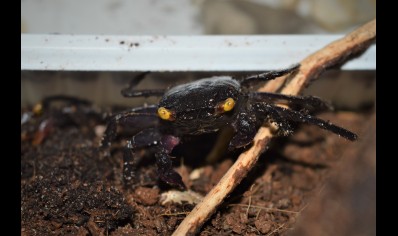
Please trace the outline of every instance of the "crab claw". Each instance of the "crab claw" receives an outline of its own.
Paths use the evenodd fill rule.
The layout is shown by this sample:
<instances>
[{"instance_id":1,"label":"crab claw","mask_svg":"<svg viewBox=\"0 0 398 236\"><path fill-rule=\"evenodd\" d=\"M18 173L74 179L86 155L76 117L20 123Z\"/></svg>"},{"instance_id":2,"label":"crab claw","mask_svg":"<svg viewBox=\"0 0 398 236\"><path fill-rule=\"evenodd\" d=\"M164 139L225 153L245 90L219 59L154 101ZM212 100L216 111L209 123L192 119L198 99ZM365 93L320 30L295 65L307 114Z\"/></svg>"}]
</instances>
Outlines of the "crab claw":
<instances>
[{"instance_id":1,"label":"crab claw","mask_svg":"<svg viewBox=\"0 0 398 236\"><path fill-rule=\"evenodd\" d=\"M163 153L160 153L156 154L156 161L158 169L158 174L160 179L165 182L172 185L178 186L180 189L185 190L187 189L185 185L182 180L182 178L172 167L172 162L170 158L167 154Z\"/></svg>"}]
</instances>

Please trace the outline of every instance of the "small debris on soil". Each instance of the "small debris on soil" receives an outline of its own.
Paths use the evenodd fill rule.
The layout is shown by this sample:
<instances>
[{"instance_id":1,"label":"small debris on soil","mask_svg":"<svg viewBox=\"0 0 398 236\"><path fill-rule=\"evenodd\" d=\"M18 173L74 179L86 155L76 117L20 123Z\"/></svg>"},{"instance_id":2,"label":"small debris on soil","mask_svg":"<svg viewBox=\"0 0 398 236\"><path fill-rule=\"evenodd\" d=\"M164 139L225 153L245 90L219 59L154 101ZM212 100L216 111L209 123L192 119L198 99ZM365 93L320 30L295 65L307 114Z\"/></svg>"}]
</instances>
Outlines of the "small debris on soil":
<instances>
[{"instance_id":1,"label":"small debris on soil","mask_svg":"<svg viewBox=\"0 0 398 236\"><path fill-rule=\"evenodd\" d=\"M158 202L159 196L159 189L142 187L140 186L141 187L137 187L134 192L135 193L134 195L137 202L142 204L145 205L153 205Z\"/></svg>"},{"instance_id":2,"label":"small debris on soil","mask_svg":"<svg viewBox=\"0 0 398 236\"><path fill-rule=\"evenodd\" d=\"M200 202L203 198L203 196L197 193L190 190L186 191L181 191L171 190L161 194L160 202L162 205L166 205L168 203L176 203L181 204L185 202L192 204L196 204Z\"/></svg>"}]
</instances>

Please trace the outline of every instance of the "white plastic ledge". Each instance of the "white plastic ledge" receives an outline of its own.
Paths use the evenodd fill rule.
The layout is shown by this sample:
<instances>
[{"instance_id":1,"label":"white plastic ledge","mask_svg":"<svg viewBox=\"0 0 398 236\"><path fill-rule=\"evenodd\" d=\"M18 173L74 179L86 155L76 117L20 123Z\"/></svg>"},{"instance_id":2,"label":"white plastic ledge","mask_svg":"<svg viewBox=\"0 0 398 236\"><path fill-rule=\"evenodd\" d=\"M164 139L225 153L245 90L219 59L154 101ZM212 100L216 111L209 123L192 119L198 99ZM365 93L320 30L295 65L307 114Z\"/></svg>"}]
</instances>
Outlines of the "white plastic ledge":
<instances>
[{"instance_id":1,"label":"white plastic ledge","mask_svg":"<svg viewBox=\"0 0 398 236\"><path fill-rule=\"evenodd\" d=\"M80 71L260 71L284 68L298 62L307 56L335 40L343 37L343 35L281 35L259 36L130 36L92 35L43 35L21 34L21 70L57 70ZM376 46L372 45L362 56L345 64L341 69L348 70L376 70Z\"/></svg>"}]
</instances>

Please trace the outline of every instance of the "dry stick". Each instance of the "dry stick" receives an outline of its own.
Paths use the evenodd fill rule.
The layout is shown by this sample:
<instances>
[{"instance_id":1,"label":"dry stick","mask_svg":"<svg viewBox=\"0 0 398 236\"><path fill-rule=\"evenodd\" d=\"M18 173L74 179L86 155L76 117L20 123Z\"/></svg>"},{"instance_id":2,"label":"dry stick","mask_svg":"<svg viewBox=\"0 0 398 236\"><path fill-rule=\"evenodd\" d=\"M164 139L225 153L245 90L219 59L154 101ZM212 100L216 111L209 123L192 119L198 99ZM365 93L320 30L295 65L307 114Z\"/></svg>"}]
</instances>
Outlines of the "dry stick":
<instances>
[{"instance_id":1,"label":"dry stick","mask_svg":"<svg viewBox=\"0 0 398 236\"><path fill-rule=\"evenodd\" d=\"M191 212L182 222L173 234L174 236L185 235L194 235L211 215L214 213L217 207L225 198L236 187L252 168L256 163L260 154L265 150L269 141L273 136L268 128L261 127L255 137L251 148L240 155L238 159L222 178L219 182ZM341 64L355 55L358 55L363 52L375 41L376 35L376 20L373 20L341 39L333 42L322 49L309 56L302 61L300 69L296 75L286 86L280 93L294 95L298 95L302 89L306 87L310 81L316 78L326 69L333 66Z\"/></svg>"}]
</instances>

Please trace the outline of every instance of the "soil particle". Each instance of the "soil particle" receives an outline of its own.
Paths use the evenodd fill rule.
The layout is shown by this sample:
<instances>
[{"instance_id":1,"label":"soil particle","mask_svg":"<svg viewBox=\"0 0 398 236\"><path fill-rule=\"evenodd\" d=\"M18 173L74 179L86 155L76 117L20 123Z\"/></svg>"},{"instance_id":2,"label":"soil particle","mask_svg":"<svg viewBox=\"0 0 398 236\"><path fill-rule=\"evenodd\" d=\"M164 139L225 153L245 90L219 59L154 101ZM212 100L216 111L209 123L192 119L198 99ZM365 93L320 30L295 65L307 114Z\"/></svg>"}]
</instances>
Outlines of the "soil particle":
<instances>
[{"instance_id":1,"label":"soil particle","mask_svg":"<svg viewBox=\"0 0 398 236\"><path fill-rule=\"evenodd\" d=\"M114 236L126 236L133 235L134 231L131 226L131 225L127 224L129 225L123 226L125 227L120 227L114 231L111 235Z\"/></svg>"},{"instance_id":2,"label":"soil particle","mask_svg":"<svg viewBox=\"0 0 398 236\"><path fill-rule=\"evenodd\" d=\"M242 234L242 232L246 227L245 223L239 222L239 215L238 217L235 215L228 215L225 219L225 224L223 228L227 230L228 229L232 229L233 232L240 234Z\"/></svg>"},{"instance_id":3,"label":"soil particle","mask_svg":"<svg viewBox=\"0 0 398 236\"><path fill-rule=\"evenodd\" d=\"M291 201L289 199L285 198L281 199L276 203L276 208L281 209L286 209L291 206Z\"/></svg>"},{"instance_id":4,"label":"soil particle","mask_svg":"<svg viewBox=\"0 0 398 236\"><path fill-rule=\"evenodd\" d=\"M292 204L295 206L300 205L301 203L301 199L303 198L297 195L292 195L290 201L291 199Z\"/></svg>"},{"instance_id":5,"label":"soil particle","mask_svg":"<svg viewBox=\"0 0 398 236\"><path fill-rule=\"evenodd\" d=\"M270 232L270 231L272 227L272 223L267 222L263 219L260 218L260 219L255 220L254 224L257 230L259 230L262 234L266 234L266 233Z\"/></svg>"},{"instance_id":6,"label":"soil particle","mask_svg":"<svg viewBox=\"0 0 398 236\"><path fill-rule=\"evenodd\" d=\"M155 188L139 187L137 187L134 192L136 197L137 202L141 203L144 205L153 205L158 202L159 198L159 189Z\"/></svg>"},{"instance_id":7,"label":"soil particle","mask_svg":"<svg viewBox=\"0 0 398 236\"><path fill-rule=\"evenodd\" d=\"M104 236L104 229L99 227L98 226L95 222L93 218L94 217L90 217L90 218L87 224L87 228L88 228L91 234L91 235L95 235Z\"/></svg>"}]
</instances>

